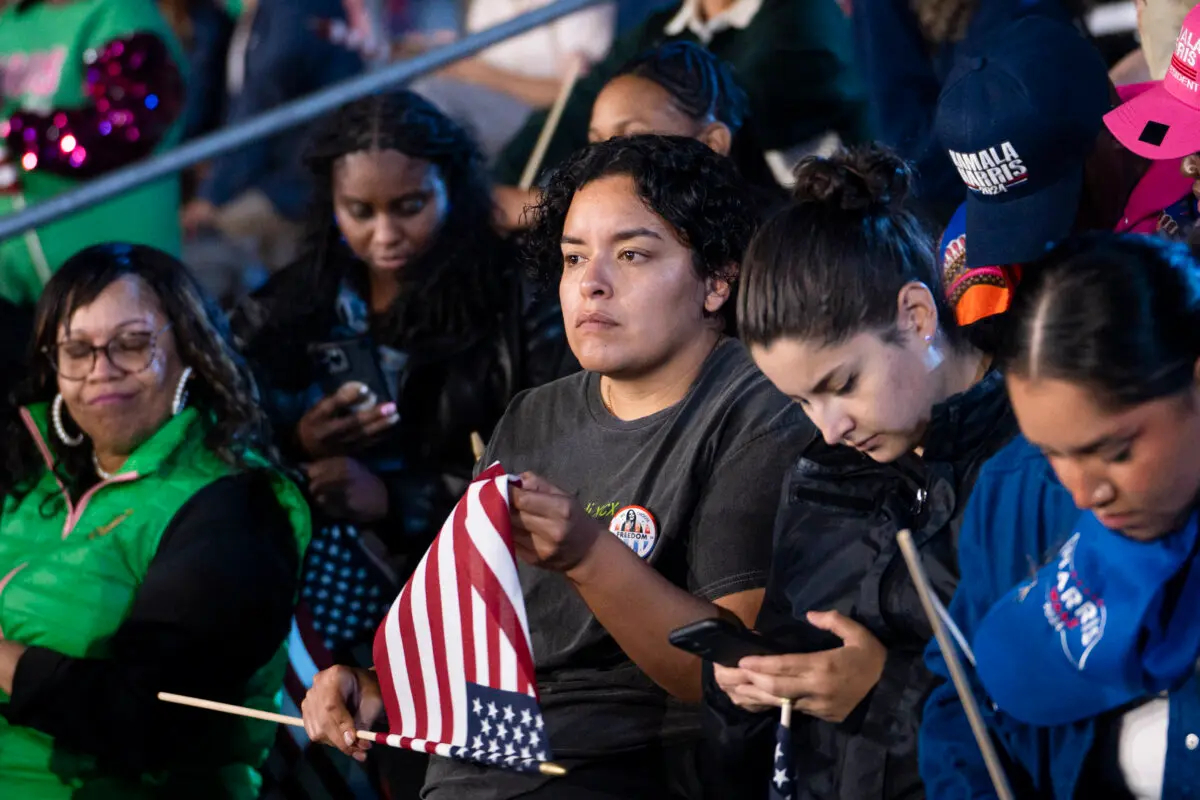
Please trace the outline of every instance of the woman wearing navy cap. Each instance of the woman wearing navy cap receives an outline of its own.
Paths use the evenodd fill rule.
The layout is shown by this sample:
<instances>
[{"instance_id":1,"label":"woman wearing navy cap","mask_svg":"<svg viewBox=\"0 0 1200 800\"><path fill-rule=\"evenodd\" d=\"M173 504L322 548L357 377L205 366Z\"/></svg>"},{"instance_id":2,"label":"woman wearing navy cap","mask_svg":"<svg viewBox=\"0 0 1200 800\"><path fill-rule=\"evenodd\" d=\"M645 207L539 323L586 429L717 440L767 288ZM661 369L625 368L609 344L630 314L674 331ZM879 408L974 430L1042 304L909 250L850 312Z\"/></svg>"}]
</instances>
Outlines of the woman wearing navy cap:
<instances>
[{"instance_id":1,"label":"woman wearing navy cap","mask_svg":"<svg viewBox=\"0 0 1200 800\"><path fill-rule=\"evenodd\" d=\"M1058 247L1030 270L1014 298L1009 332L1000 354L1014 411L1024 435L986 464L976 484L959 539L960 586L949 609L974 664L975 692L1018 797L1187 797L1200 780L1200 684L1195 677L1200 649L1200 570L1193 568L1200 538L1196 520L1200 487L1200 269L1183 246L1132 236L1095 235ZM930 798L992 797L992 786L952 684L936 687L926 707L920 742L921 770ZM948 671L934 645L927 661L944 678Z\"/></svg>"}]
</instances>

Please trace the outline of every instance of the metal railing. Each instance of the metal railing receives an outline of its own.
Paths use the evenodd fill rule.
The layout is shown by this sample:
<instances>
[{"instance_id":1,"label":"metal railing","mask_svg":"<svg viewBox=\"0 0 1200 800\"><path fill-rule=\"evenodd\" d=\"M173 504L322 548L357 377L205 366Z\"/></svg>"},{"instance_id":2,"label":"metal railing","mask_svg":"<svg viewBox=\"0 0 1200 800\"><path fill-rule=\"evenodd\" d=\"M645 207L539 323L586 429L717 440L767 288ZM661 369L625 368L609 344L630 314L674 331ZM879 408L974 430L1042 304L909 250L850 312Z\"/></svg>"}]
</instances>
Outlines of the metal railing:
<instances>
[{"instance_id":1,"label":"metal railing","mask_svg":"<svg viewBox=\"0 0 1200 800\"><path fill-rule=\"evenodd\" d=\"M560 0L439 48L358 76L273 109L235 126L223 129L186 143L174 149L118 170L15 214L0 217L0 241L49 223L157 179L235 149L257 139L269 137L317 118L348 102L406 82L471 55L489 46L606 0Z\"/></svg>"}]
</instances>

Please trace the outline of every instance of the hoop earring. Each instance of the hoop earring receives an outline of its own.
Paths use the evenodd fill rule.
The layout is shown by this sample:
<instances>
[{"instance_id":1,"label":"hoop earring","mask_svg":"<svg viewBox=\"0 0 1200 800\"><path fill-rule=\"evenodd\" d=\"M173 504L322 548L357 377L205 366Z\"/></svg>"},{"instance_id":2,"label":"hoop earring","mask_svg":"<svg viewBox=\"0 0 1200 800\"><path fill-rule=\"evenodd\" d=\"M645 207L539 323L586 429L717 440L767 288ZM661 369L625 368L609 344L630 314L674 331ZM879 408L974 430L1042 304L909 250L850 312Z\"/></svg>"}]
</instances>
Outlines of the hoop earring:
<instances>
[{"instance_id":1,"label":"hoop earring","mask_svg":"<svg viewBox=\"0 0 1200 800\"><path fill-rule=\"evenodd\" d=\"M82 444L84 439L82 431L74 437L70 437L67 433L63 421L62 409L63 405L63 397L60 393L55 395L51 411L52 423L56 433L62 443L69 447L76 447Z\"/></svg>"},{"instance_id":2,"label":"hoop earring","mask_svg":"<svg viewBox=\"0 0 1200 800\"><path fill-rule=\"evenodd\" d=\"M172 416L177 416L185 409L188 395L186 387L188 381L194 370L190 367L186 367L181 374L175 393L172 405Z\"/></svg>"}]
</instances>

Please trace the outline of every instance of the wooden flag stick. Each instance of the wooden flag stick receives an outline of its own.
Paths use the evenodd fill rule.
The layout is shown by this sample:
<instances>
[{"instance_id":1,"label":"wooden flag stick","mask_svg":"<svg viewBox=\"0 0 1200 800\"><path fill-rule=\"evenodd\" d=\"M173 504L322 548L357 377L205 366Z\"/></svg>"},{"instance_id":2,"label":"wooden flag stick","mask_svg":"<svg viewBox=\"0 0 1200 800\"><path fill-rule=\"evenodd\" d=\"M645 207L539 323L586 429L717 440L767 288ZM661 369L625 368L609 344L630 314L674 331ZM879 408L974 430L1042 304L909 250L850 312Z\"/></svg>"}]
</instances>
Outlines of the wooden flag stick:
<instances>
[{"instance_id":1,"label":"wooden flag stick","mask_svg":"<svg viewBox=\"0 0 1200 800\"><path fill-rule=\"evenodd\" d=\"M538 139L520 179L519 188L526 191L531 188L541 166L552 137L558 126L565 108L582 69L583 63L581 58L573 58L562 81L558 95L549 112Z\"/></svg>"},{"instance_id":2,"label":"wooden flag stick","mask_svg":"<svg viewBox=\"0 0 1200 800\"><path fill-rule=\"evenodd\" d=\"M792 713L792 700L781 700L781 712L780 725L785 728L790 729Z\"/></svg>"},{"instance_id":3,"label":"wooden flag stick","mask_svg":"<svg viewBox=\"0 0 1200 800\"><path fill-rule=\"evenodd\" d=\"M956 649L934 607L932 593L918 552L912 540L911 530L905 529L899 532L897 539L926 615L932 627L939 647L947 664L953 683L966 713L973 734L982 754L990 777L999 800L1013 800L1014 796L964 672L958 658Z\"/></svg>"},{"instance_id":4,"label":"wooden flag stick","mask_svg":"<svg viewBox=\"0 0 1200 800\"><path fill-rule=\"evenodd\" d=\"M470 435L470 440L474 457L476 461L480 461L483 457L485 453L485 444L482 438L478 432L472 431Z\"/></svg>"},{"instance_id":5,"label":"wooden flag stick","mask_svg":"<svg viewBox=\"0 0 1200 800\"><path fill-rule=\"evenodd\" d=\"M250 708L164 692L157 693L158 699L166 702L257 719L269 722L304 728L303 718L268 712ZM539 771L545 775L557 777L567 774L565 768L553 762L539 762ZM378 743L375 732L359 730L355 732L358 739Z\"/></svg>"}]
</instances>

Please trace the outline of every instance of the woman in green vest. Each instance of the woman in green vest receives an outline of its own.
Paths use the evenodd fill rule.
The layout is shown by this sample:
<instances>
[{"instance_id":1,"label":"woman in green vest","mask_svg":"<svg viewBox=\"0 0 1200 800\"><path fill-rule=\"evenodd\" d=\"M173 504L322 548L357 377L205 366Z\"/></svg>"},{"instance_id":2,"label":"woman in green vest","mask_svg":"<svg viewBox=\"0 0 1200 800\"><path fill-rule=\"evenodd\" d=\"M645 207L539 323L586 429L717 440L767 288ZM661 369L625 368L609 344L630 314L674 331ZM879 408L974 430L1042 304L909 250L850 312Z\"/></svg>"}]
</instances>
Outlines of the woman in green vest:
<instances>
[{"instance_id":1,"label":"woman in green vest","mask_svg":"<svg viewBox=\"0 0 1200 800\"><path fill-rule=\"evenodd\" d=\"M161 703L155 693L168 691L275 710L300 556L309 538L308 510L298 489L272 466L264 418L257 406L252 378L229 345L222 319L177 259L145 245L109 244L90 247L70 258L49 282L37 308L31 373L4 441L0 527L0 738L0 797L40 800L63 798L255 798L262 783L257 771L273 738L274 726Z\"/></svg>"}]
</instances>

